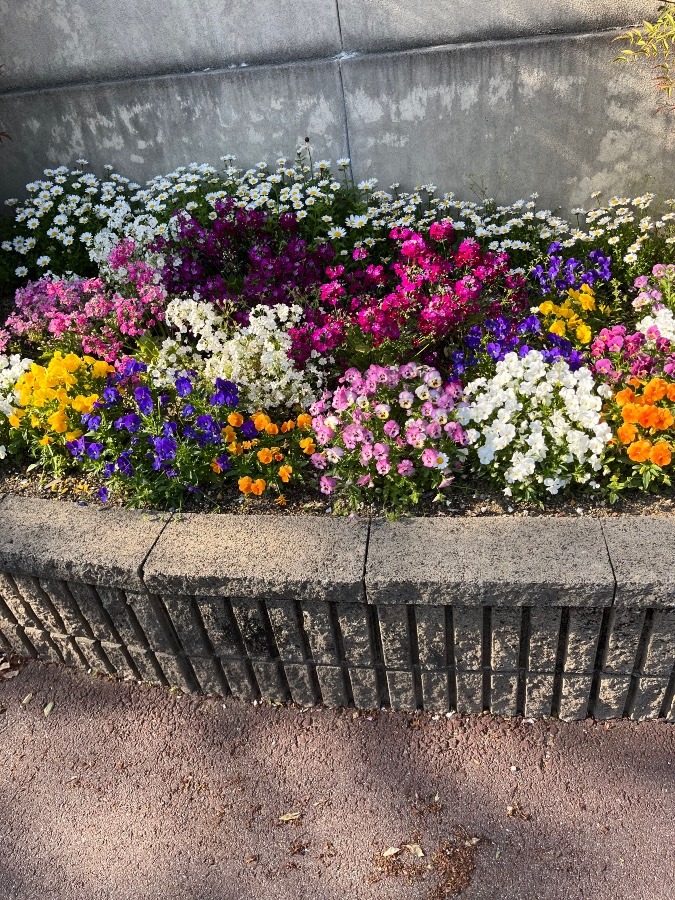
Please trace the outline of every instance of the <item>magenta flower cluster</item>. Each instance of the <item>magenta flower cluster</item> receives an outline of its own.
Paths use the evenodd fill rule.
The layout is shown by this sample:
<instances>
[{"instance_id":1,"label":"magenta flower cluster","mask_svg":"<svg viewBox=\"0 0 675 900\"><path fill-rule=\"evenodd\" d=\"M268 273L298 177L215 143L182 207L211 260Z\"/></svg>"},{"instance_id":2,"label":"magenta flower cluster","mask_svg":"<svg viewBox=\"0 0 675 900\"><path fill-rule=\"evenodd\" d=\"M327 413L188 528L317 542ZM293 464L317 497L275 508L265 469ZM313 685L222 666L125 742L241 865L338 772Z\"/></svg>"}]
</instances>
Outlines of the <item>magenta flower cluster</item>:
<instances>
[{"instance_id":1,"label":"magenta flower cluster","mask_svg":"<svg viewBox=\"0 0 675 900\"><path fill-rule=\"evenodd\" d=\"M628 372L630 376L642 379L664 374L671 377L675 376L675 346L666 338L661 335L656 327L652 326L646 334L639 332L629 333L625 325L615 325L610 328L603 328L590 346L591 370L612 384L617 384L625 378Z\"/></svg>"},{"instance_id":2,"label":"magenta flower cluster","mask_svg":"<svg viewBox=\"0 0 675 900\"><path fill-rule=\"evenodd\" d=\"M313 466L322 472L320 487L323 494L331 494L339 484L356 504L374 494L380 499L395 499L400 506L415 501L421 491L437 491L449 486L453 479L452 472L461 467L462 449L466 443L464 431L451 415L462 390L459 382L444 382L438 370L415 363L408 363L400 366L371 365L364 373L350 367L340 379L339 386L310 407L317 448L311 457Z\"/></svg>"},{"instance_id":3,"label":"magenta flower cluster","mask_svg":"<svg viewBox=\"0 0 675 900\"><path fill-rule=\"evenodd\" d=\"M65 280L44 279L30 283L16 292L14 308L5 325L5 331L0 333L0 352L12 339L21 338L30 345L42 347L55 338L69 349L103 359L118 367L123 367L129 354L135 352L135 340L156 328L163 320L167 300L165 290L156 283L156 271L146 263L133 260L134 242L126 239L111 252L110 263L113 269L125 269L130 296L109 289L100 278Z\"/></svg>"},{"instance_id":4,"label":"magenta flower cluster","mask_svg":"<svg viewBox=\"0 0 675 900\"><path fill-rule=\"evenodd\" d=\"M466 239L453 249L455 234L452 221L444 220L432 224L427 238L410 228L393 228L389 235L396 250L396 257L390 267L368 260L368 251L360 246L352 252L357 266L334 265L327 269L328 280L321 285L320 294L324 312L317 313L292 335L294 343L293 357L301 363L313 349L320 354L335 350L348 340L350 332L368 341L374 349L388 342L398 342L399 353L409 356L426 353L430 362L439 344L451 338L455 342L471 323L507 312L516 314L527 308L526 284L520 275L511 273L507 254L484 251L474 239Z\"/></svg>"}]
</instances>

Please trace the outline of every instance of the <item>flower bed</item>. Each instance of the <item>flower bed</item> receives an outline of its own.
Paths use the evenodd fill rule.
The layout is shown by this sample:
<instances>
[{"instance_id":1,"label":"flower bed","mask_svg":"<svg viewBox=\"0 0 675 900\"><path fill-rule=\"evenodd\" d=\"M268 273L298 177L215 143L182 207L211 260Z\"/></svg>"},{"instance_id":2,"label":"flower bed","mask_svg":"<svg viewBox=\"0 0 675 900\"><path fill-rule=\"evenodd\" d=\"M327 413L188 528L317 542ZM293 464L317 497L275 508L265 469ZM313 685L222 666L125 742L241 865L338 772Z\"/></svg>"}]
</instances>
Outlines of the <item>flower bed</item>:
<instances>
[{"instance_id":1,"label":"flower bed","mask_svg":"<svg viewBox=\"0 0 675 900\"><path fill-rule=\"evenodd\" d=\"M223 171L195 164L139 187L112 173L104 178L62 166L28 187L29 200L9 202L15 212L0 254L0 270L17 293L0 337L0 458L51 478L78 473L85 497L172 509L234 490L253 503L270 496L282 507L297 490L330 496L336 511L379 506L394 512L429 503L451 503L456 488L480 482L516 501L535 501L572 491L615 500L625 490L659 490L669 486L675 423L675 200L659 204L653 195L616 199L573 213L574 223L536 206L536 197L507 206L460 201L428 184L411 193L377 190L374 180L352 184L347 160L338 161L337 171L306 156L241 172L228 157Z\"/></svg>"}]
</instances>

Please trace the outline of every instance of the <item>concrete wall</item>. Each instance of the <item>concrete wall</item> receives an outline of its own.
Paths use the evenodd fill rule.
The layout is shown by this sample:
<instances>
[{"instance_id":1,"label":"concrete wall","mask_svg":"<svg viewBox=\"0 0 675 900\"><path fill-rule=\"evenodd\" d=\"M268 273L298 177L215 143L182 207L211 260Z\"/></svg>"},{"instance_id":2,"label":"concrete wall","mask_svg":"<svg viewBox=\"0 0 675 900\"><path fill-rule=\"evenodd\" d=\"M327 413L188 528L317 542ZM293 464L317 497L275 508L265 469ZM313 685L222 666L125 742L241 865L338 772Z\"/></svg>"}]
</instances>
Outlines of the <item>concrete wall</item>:
<instances>
[{"instance_id":1,"label":"concrete wall","mask_svg":"<svg viewBox=\"0 0 675 900\"><path fill-rule=\"evenodd\" d=\"M643 69L613 64L615 31L654 13L652 0L568 0L564 7L549 0L443 0L413 4L399 0L221 0L116 0L0 0L0 60L6 64L0 92L0 128L10 131L14 140L0 149L0 198L15 195L47 165L59 165L85 155L95 167L108 162L137 181L192 161L217 162L222 154L233 151L244 165L293 153L300 140L309 135L319 157L351 156L355 178L378 177L384 186L395 180L411 187L426 180L468 196L470 175L483 178L489 193L510 200L537 190L546 204L569 206L585 203L591 190L675 192L675 179L667 160L675 145L672 119L655 113L655 96Z\"/></svg>"}]
</instances>

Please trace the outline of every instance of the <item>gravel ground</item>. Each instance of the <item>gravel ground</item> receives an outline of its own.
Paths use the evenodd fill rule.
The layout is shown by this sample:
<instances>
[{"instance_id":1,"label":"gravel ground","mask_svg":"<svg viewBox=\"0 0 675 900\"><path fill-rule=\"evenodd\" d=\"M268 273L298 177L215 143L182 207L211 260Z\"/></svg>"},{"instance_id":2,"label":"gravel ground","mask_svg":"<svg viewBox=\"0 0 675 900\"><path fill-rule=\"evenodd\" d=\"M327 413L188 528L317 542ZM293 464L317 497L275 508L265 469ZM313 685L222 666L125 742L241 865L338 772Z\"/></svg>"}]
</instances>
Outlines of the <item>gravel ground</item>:
<instances>
[{"instance_id":1,"label":"gravel ground","mask_svg":"<svg viewBox=\"0 0 675 900\"><path fill-rule=\"evenodd\" d=\"M440 900L455 896L478 900L672 900L675 865L675 728L662 722L564 723L528 720L294 708L185 696L133 683L120 683L51 665L31 662L0 671L0 896L5 900L136 900L315 900Z\"/></svg>"}]
</instances>

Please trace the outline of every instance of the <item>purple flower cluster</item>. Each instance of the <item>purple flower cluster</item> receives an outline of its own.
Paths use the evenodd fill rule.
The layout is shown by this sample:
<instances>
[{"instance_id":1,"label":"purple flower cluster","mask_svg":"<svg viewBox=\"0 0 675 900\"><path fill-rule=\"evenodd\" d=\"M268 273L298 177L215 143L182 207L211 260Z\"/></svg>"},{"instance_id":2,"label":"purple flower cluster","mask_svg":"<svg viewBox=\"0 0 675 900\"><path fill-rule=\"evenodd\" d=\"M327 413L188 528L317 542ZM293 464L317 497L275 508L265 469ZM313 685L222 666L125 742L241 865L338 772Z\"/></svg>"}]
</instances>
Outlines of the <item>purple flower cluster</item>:
<instances>
[{"instance_id":1,"label":"purple flower cluster","mask_svg":"<svg viewBox=\"0 0 675 900\"><path fill-rule=\"evenodd\" d=\"M507 353L514 352L523 357L533 349L540 350L545 360L551 362L558 358L563 358L574 372L584 363L583 354L574 348L568 340L550 332L543 333L539 318L535 313L520 321L513 321L501 316L491 319L486 319L482 325L472 326L463 341L464 349L452 352L450 356L451 369L454 377L460 377L467 369L478 367L487 360L495 363L504 359Z\"/></svg>"},{"instance_id":2,"label":"purple flower cluster","mask_svg":"<svg viewBox=\"0 0 675 900\"><path fill-rule=\"evenodd\" d=\"M578 289L584 284L593 285L598 281L608 282L611 278L611 258L604 255L602 250L597 249L589 252L587 263L572 257L565 260L560 253L562 246L558 241L551 243L547 250L548 260L545 265L539 264L532 269L531 275L536 281L543 294L548 294L552 292L565 293L571 288Z\"/></svg>"},{"instance_id":3,"label":"purple flower cluster","mask_svg":"<svg viewBox=\"0 0 675 900\"><path fill-rule=\"evenodd\" d=\"M297 232L298 224L294 215L287 213L274 220L268 218L264 211L244 209L237 206L232 198L215 203L215 219L206 225L182 210L174 215L172 231L175 236L158 238L153 247L165 257L162 278L165 288L171 294L198 293L201 298L220 306L227 302L232 303L243 321L249 309L258 304L291 303L313 291L324 279L325 268L333 258L334 250L328 242L313 250Z\"/></svg>"}]
</instances>

